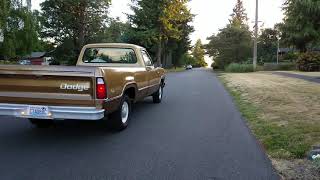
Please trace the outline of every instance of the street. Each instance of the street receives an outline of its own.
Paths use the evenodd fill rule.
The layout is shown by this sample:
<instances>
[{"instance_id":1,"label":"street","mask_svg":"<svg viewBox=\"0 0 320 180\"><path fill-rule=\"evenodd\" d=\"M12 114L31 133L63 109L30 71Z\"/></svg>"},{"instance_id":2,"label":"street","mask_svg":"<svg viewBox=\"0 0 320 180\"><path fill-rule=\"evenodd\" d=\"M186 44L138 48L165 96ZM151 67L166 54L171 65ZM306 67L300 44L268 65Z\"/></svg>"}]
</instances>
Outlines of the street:
<instances>
[{"instance_id":1,"label":"street","mask_svg":"<svg viewBox=\"0 0 320 180\"><path fill-rule=\"evenodd\" d=\"M130 125L125 131L117 133L102 128L99 123L59 122L56 127L48 129L35 129L27 120L8 117L0 117L0 180L66 180L135 179L139 180L164 179L206 179L217 180L228 179L261 180L279 179L264 151L257 141L250 132L227 92L212 71L203 69L195 69L185 72L168 74L165 89L163 102L159 104L153 104L150 98L135 105Z\"/></svg>"}]
</instances>

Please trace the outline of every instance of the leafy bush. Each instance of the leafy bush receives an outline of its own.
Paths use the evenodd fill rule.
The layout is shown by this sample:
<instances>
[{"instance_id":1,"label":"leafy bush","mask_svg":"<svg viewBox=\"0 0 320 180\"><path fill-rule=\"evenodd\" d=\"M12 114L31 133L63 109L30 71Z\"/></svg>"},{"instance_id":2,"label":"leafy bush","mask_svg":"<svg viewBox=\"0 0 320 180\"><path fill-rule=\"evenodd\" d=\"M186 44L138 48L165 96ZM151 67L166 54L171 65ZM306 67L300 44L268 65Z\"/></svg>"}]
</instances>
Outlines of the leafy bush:
<instances>
[{"instance_id":1,"label":"leafy bush","mask_svg":"<svg viewBox=\"0 0 320 180\"><path fill-rule=\"evenodd\" d=\"M296 68L296 67L295 63L278 63L280 64L274 63L265 63L264 66L263 70L268 71L275 71L282 70L286 71L291 70L295 70Z\"/></svg>"},{"instance_id":2,"label":"leafy bush","mask_svg":"<svg viewBox=\"0 0 320 180\"><path fill-rule=\"evenodd\" d=\"M314 71L320 71L320 53L318 52L308 52L300 55L297 61L297 68L301 71L309 71L307 72Z\"/></svg>"},{"instance_id":3,"label":"leafy bush","mask_svg":"<svg viewBox=\"0 0 320 180\"><path fill-rule=\"evenodd\" d=\"M213 62L211 65L212 68L215 69L219 69L219 67L217 63Z\"/></svg>"},{"instance_id":4,"label":"leafy bush","mask_svg":"<svg viewBox=\"0 0 320 180\"><path fill-rule=\"evenodd\" d=\"M251 64L244 64L232 63L228 65L225 69L225 71L230 72L239 73L254 72L253 65Z\"/></svg>"},{"instance_id":5,"label":"leafy bush","mask_svg":"<svg viewBox=\"0 0 320 180\"><path fill-rule=\"evenodd\" d=\"M4 60L0 60L0 65L13 65L18 63L15 61Z\"/></svg>"},{"instance_id":6,"label":"leafy bush","mask_svg":"<svg viewBox=\"0 0 320 180\"><path fill-rule=\"evenodd\" d=\"M283 61L292 61L290 62L295 61L298 59L299 55L299 53L297 52L289 52L285 54L284 53L283 58L282 56Z\"/></svg>"}]
</instances>

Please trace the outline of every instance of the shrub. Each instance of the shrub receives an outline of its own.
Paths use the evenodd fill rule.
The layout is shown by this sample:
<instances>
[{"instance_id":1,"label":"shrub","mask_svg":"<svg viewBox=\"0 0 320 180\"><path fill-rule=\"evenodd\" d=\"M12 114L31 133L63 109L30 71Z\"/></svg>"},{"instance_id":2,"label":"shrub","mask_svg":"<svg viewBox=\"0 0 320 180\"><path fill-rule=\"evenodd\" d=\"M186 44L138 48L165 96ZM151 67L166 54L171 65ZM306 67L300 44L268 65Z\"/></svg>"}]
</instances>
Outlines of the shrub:
<instances>
[{"instance_id":1,"label":"shrub","mask_svg":"<svg viewBox=\"0 0 320 180\"><path fill-rule=\"evenodd\" d=\"M0 65L14 65L18 63L15 61L4 60L0 60Z\"/></svg>"},{"instance_id":2,"label":"shrub","mask_svg":"<svg viewBox=\"0 0 320 180\"><path fill-rule=\"evenodd\" d=\"M320 71L320 53L318 52L309 52L305 53L302 53L299 57L297 61L297 68L301 71L309 71L307 72L314 71Z\"/></svg>"},{"instance_id":3,"label":"shrub","mask_svg":"<svg viewBox=\"0 0 320 180\"><path fill-rule=\"evenodd\" d=\"M229 72L242 73L250 72L254 72L253 65L251 64L244 64L232 63L228 65L225 69L225 71Z\"/></svg>"},{"instance_id":4,"label":"shrub","mask_svg":"<svg viewBox=\"0 0 320 180\"><path fill-rule=\"evenodd\" d=\"M211 65L211 66L215 71L215 69L219 69L219 67L217 63L213 62Z\"/></svg>"},{"instance_id":5,"label":"shrub","mask_svg":"<svg viewBox=\"0 0 320 180\"><path fill-rule=\"evenodd\" d=\"M264 66L263 70L268 71L275 71L282 70L286 71L291 70L295 70L296 68L296 64L294 63L278 63L280 64L274 63L265 63Z\"/></svg>"},{"instance_id":6,"label":"shrub","mask_svg":"<svg viewBox=\"0 0 320 180\"><path fill-rule=\"evenodd\" d=\"M292 61L290 62L295 61L298 59L299 55L299 53L295 52L291 52L287 53L282 57L283 61Z\"/></svg>"}]
</instances>

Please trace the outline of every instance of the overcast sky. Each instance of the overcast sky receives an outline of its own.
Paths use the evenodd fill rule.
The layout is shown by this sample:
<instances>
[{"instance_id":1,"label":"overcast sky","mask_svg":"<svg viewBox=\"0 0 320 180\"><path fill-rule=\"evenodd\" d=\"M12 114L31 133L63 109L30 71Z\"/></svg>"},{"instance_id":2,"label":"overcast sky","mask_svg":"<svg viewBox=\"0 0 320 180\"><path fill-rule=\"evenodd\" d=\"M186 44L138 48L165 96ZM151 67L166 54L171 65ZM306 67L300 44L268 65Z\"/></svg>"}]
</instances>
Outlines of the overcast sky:
<instances>
[{"instance_id":1,"label":"overcast sky","mask_svg":"<svg viewBox=\"0 0 320 180\"><path fill-rule=\"evenodd\" d=\"M217 33L219 29L224 27L227 23L233 8L235 6L236 0L193 0L188 4L193 14L196 14L196 17L193 23L196 31L191 35L192 40L195 41L200 38L205 42L207 37L212 35L213 33ZM283 13L281 9L281 4L282 6L284 0L259 0L259 5L260 9L259 16L259 21L264 24L264 27L273 27L275 23L281 22L283 17ZM120 17L124 22L126 19L126 15L123 13L130 13L130 9L128 5L132 0L113 0L112 5L110 9L110 15L114 17ZM249 23L251 28L253 26L253 22L255 15L255 0L244 0L244 5L247 11L248 17L250 18ZM43 0L32 0L32 9L40 9L39 5Z\"/></svg>"}]
</instances>

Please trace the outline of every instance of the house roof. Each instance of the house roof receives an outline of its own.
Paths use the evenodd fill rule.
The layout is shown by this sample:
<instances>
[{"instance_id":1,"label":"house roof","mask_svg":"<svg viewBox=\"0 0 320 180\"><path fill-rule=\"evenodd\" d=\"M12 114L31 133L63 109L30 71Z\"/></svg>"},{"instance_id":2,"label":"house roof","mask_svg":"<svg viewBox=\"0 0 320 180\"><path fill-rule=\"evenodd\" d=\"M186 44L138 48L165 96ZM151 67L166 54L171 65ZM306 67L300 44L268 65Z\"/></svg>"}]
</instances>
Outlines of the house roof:
<instances>
[{"instance_id":1,"label":"house roof","mask_svg":"<svg viewBox=\"0 0 320 180\"><path fill-rule=\"evenodd\" d=\"M33 58L37 58L44 57L46 54L46 52L33 52L29 55L28 56L28 57Z\"/></svg>"}]
</instances>

